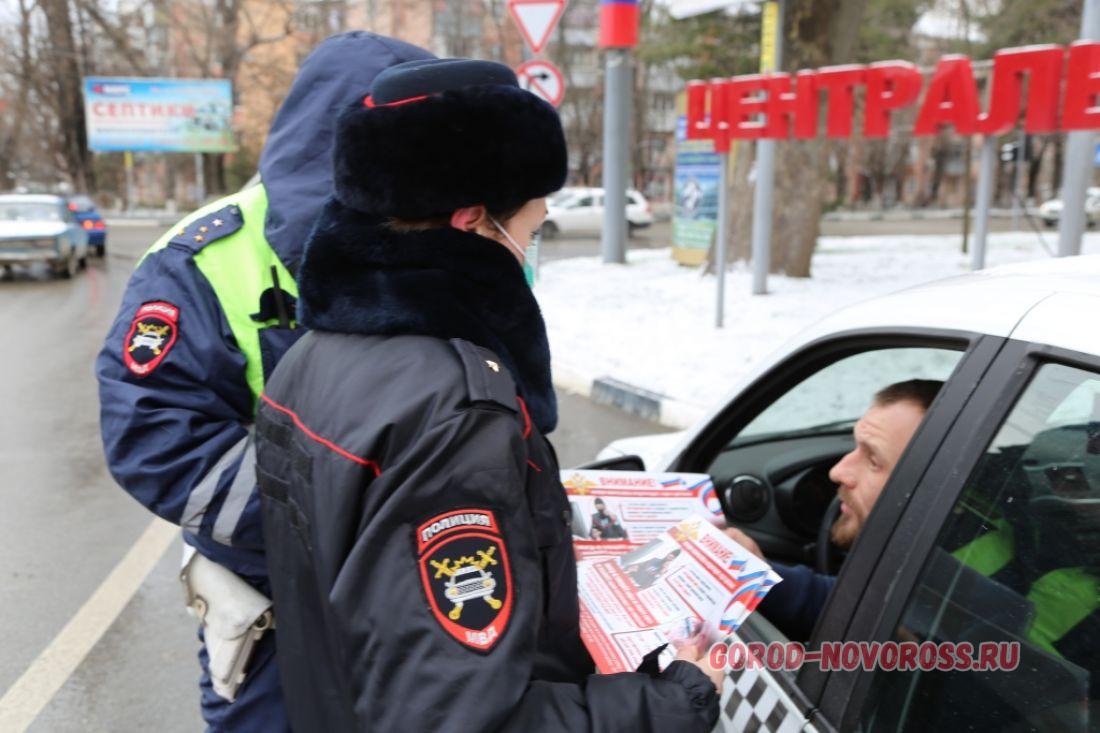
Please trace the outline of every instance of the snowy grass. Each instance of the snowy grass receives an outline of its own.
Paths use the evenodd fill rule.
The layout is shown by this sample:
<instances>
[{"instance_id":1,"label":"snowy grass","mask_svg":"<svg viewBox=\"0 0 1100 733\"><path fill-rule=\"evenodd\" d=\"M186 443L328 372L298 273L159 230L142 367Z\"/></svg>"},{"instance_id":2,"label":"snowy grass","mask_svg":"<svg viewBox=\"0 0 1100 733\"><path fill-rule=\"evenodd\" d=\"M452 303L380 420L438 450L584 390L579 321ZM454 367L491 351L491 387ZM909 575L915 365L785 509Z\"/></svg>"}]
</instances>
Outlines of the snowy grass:
<instances>
[{"instance_id":1,"label":"snowy grass","mask_svg":"<svg viewBox=\"0 0 1100 733\"><path fill-rule=\"evenodd\" d=\"M631 251L628 265L602 265L597 257L556 261L543 266L536 292L547 322L555 368L595 378L610 376L700 409L708 408L726 393L734 380L804 327L846 305L917 284L969 272L969 256L960 252L960 237L937 235L822 237L813 260L811 279L770 276L768 296L750 296L751 274L745 263L736 264L726 275L725 329L715 329L715 277L675 264L668 249ZM989 266L1050 258L1033 232L990 234L987 260ZM1084 253L1100 253L1100 233L1086 235ZM1057 232L1043 234L1049 248L1056 248Z\"/></svg>"}]
</instances>

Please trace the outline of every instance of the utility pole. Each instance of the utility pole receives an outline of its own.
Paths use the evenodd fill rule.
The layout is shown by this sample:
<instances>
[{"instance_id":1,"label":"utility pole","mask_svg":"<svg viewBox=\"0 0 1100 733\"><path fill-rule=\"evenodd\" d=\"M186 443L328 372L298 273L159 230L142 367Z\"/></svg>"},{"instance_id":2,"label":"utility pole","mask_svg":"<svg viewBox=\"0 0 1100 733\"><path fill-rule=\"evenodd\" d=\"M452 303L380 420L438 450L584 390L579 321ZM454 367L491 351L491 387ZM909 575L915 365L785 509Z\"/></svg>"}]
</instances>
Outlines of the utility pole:
<instances>
[{"instance_id":1,"label":"utility pole","mask_svg":"<svg viewBox=\"0 0 1100 733\"><path fill-rule=\"evenodd\" d=\"M752 273L752 294L758 295L767 293L767 277L770 267L770 245L772 230L772 217L774 186L776 141L772 139L762 139L757 142L756 176L753 209L751 251ZM763 6L761 73L766 74L782 68L783 12L783 0L766 2ZM720 194L724 197L728 194L723 189ZM722 241L721 245L724 249L728 244Z\"/></svg>"}]
</instances>

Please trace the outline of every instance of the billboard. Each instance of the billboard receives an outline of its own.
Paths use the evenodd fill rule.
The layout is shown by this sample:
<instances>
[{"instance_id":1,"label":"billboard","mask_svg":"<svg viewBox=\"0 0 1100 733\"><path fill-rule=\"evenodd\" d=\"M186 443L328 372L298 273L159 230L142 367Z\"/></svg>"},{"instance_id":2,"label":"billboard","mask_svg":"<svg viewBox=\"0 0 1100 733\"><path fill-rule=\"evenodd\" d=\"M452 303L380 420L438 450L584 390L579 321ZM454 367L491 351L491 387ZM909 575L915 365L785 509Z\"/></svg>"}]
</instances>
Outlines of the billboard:
<instances>
[{"instance_id":1,"label":"billboard","mask_svg":"<svg viewBox=\"0 0 1100 733\"><path fill-rule=\"evenodd\" d=\"M231 84L229 80L213 79L132 78L86 77L84 81L84 100L89 149L96 151L226 152L236 149L231 123L233 108Z\"/></svg>"}]
</instances>

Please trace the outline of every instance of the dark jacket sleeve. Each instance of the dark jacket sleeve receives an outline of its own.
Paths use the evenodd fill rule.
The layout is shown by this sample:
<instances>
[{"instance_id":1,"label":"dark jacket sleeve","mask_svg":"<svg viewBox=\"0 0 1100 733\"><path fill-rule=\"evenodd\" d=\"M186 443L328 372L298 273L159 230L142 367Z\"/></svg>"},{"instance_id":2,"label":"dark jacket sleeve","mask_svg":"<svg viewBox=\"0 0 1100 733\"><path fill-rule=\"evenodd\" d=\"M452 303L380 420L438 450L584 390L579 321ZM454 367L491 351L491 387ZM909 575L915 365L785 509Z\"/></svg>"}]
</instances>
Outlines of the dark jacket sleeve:
<instances>
[{"instance_id":1,"label":"dark jacket sleeve","mask_svg":"<svg viewBox=\"0 0 1100 733\"><path fill-rule=\"evenodd\" d=\"M574 683L536 679L535 666L537 637L550 591L576 593L576 586L559 588L545 575L525 489L526 449L513 414L476 405L420 432L414 446L395 460L383 460L381 473L355 500L360 511L348 514L348 504L318 484L312 496L321 525L310 530L323 593L327 593L335 636L345 658L357 730L494 731L709 731L718 716L714 684L695 666L677 661L658 677L637 673L589 676ZM430 583L435 581L417 543L417 528L432 518L460 509L488 509L498 521L511 584L509 617L493 647L478 651L457 640L444 628L445 615L431 608ZM335 476L338 469L313 464L313 476ZM345 461L331 452L325 463Z\"/></svg>"},{"instance_id":2,"label":"dark jacket sleeve","mask_svg":"<svg viewBox=\"0 0 1100 733\"><path fill-rule=\"evenodd\" d=\"M771 566L784 580L773 587L761 602L758 609L763 615L792 641L807 641L836 581L836 576L818 574L806 566L789 566L776 563Z\"/></svg>"},{"instance_id":3,"label":"dark jacket sleeve","mask_svg":"<svg viewBox=\"0 0 1100 733\"><path fill-rule=\"evenodd\" d=\"M245 359L236 346L213 290L193 262L190 253L170 245L146 256L130 279L119 311L96 362L101 404L101 430L108 467L120 486L150 510L203 539L230 545L238 525L256 525L244 540L258 549L262 547L252 465L254 453L247 424L252 421L253 399L245 378ZM176 338L154 369L143 375L136 374L125 364L131 328L139 309L146 303L166 303L178 309Z\"/></svg>"}]
</instances>

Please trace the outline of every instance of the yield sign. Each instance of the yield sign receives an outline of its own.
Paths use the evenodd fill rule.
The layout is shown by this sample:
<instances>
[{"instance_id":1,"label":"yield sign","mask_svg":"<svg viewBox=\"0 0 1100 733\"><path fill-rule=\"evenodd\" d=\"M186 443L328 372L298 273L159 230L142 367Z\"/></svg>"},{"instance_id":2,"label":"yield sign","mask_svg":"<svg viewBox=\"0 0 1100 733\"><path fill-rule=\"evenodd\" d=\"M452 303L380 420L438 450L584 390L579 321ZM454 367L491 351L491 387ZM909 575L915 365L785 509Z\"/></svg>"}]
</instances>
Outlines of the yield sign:
<instances>
[{"instance_id":1,"label":"yield sign","mask_svg":"<svg viewBox=\"0 0 1100 733\"><path fill-rule=\"evenodd\" d=\"M562 15L565 5L565 0L508 0L508 8L518 26L527 43L535 53L540 52L549 39L551 33Z\"/></svg>"},{"instance_id":2,"label":"yield sign","mask_svg":"<svg viewBox=\"0 0 1100 733\"><path fill-rule=\"evenodd\" d=\"M532 60L521 64L516 70L517 78L521 87L537 95L555 107L559 106L564 96L564 81L560 71L551 62L540 60Z\"/></svg>"}]
</instances>

